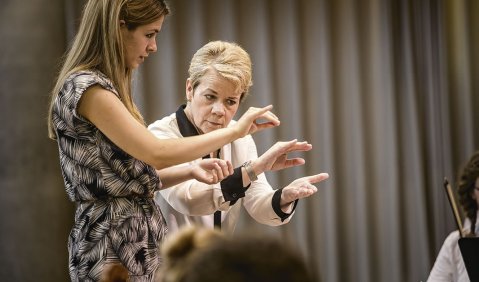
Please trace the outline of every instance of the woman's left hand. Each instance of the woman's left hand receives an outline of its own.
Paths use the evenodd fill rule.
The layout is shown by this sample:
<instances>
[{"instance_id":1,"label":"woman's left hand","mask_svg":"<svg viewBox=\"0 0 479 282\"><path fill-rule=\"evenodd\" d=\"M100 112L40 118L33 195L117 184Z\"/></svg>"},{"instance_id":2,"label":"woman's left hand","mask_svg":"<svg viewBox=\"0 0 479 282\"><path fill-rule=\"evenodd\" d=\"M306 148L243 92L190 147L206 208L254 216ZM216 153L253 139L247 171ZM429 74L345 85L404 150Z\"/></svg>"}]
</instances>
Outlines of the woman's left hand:
<instances>
[{"instance_id":1,"label":"woman's left hand","mask_svg":"<svg viewBox=\"0 0 479 282\"><path fill-rule=\"evenodd\" d=\"M289 204L298 199L308 197L312 195L317 192L317 188L314 184L320 182L329 178L329 173L320 173L315 175L303 177L295 180L287 186L283 188L281 196L280 204L283 211L286 209Z\"/></svg>"}]
</instances>

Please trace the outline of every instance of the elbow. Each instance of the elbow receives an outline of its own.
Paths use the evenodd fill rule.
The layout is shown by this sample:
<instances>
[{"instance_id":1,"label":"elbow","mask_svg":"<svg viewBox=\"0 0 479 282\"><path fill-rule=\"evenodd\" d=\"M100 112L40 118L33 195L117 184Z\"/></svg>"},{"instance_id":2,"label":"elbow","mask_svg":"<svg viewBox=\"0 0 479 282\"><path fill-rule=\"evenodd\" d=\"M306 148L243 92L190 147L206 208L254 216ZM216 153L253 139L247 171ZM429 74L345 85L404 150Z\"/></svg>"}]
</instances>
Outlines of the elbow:
<instances>
[{"instance_id":1,"label":"elbow","mask_svg":"<svg viewBox=\"0 0 479 282\"><path fill-rule=\"evenodd\" d=\"M285 219L286 220L282 220L279 218L273 218L275 219L265 220L267 221L258 220L258 222L265 225L274 227L283 225L289 223L289 218Z\"/></svg>"},{"instance_id":2,"label":"elbow","mask_svg":"<svg viewBox=\"0 0 479 282\"><path fill-rule=\"evenodd\" d=\"M157 157L156 156L152 154L150 157L150 159L146 160L146 164L147 163L153 167L157 170L160 170L164 168L168 167L162 159Z\"/></svg>"},{"instance_id":3,"label":"elbow","mask_svg":"<svg viewBox=\"0 0 479 282\"><path fill-rule=\"evenodd\" d=\"M164 162L156 160L152 160L149 164L155 168L157 170L161 170L168 167Z\"/></svg>"},{"instance_id":4,"label":"elbow","mask_svg":"<svg viewBox=\"0 0 479 282\"><path fill-rule=\"evenodd\" d=\"M176 163L170 162L166 162L162 160L154 160L149 164L152 165L156 170L160 170L176 165Z\"/></svg>"}]
</instances>

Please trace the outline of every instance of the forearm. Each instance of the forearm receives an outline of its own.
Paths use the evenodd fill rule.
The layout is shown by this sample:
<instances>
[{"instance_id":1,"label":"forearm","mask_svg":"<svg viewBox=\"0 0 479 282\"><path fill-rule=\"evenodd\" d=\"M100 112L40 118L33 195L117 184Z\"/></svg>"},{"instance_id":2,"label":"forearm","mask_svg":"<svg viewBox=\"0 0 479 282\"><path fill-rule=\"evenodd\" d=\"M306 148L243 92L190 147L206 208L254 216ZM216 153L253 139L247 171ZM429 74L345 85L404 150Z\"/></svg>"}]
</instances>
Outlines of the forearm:
<instances>
[{"instance_id":1,"label":"forearm","mask_svg":"<svg viewBox=\"0 0 479 282\"><path fill-rule=\"evenodd\" d=\"M211 185L205 184L195 180L189 180L166 189L159 191L161 195L168 204L177 211L188 216L195 216L210 215L219 210L225 210L229 208L229 203L225 202L222 196L221 189L219 188L219 184Z\"/></svg>"},{"instance_id":2,"label":"forearm","mask_svg":"<svg viewBox=\"0 0 479 282\"><path fill-rule=\"evenodd\" d=\"M253 182L248 190L244 199L243 204L250 216L254 218L257 222L271 226L281 225L289 222L294 211L294 202L290 212L283 212L279 205L281 194L281 189L275 190L268 184L264 175L260 175L257 181Z\"/></svg>"},{"instance_id":3,"label":"forearm","mask_svg":"<svg viewBox=\"0 0 479 282\"><path fill-rule=\"evenodd\" d=\"M162 183L162 185L161 189L165 189L173 186L188 180L192 179L191 166L189 165L183 165L179 166L175 166L166 168L161 170L157 170L157 174L158 174Z\"/></svg>"},{"instance_id":4,"label":"forearm","mask_svg":"<svg viewBox=\"0 0 479 282\"><path fill-rule=\"evenodd\" d=\"M198 159L218 149L224 145L230 143L238 137L238 134L231 128L224 128L213 131L209 133L196 136L174 139L157 139L158 145L152 155L155 161L155 167L158 169L162 169L174 165L190 161L193 159Z\"/></svg>"},{"instance_id":5,"label":"forearm","mask_svg":"<svg viewBox=\"0 0 479 282\"><path fill-rule=\"evenodd\" d=\"M216 150L226 144L240 137L242 133L233 127L219 129L209 133L191 137L175 139L158 139L141 123L132 117L119 99L111 92L98 87L93 87L84 93L78 107L79 114L92 123L117 146L130 155L151 165L159 170L171 166L187 162L199 158Z\"/></svg>"}]
</instances>

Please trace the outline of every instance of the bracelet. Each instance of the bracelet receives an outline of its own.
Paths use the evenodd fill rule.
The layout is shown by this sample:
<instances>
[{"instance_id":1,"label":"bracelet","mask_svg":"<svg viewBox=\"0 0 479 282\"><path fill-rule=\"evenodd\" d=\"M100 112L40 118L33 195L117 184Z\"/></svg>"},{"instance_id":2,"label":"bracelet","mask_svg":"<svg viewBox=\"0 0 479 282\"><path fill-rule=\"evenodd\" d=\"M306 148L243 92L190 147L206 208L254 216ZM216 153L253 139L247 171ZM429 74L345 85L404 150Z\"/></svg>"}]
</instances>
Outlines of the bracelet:
<instances>
[{"instance_id":1,"label":"bracelet","mask_svg":"<svg viewBox=\"0 0 479 282\"><path fill-rule=\"evenodd\" d=\"M241 166L244 167L247 174L251 182L256 181L258 178L251 165L251 160L248 160Z\"/></svg>"}]
</instances>

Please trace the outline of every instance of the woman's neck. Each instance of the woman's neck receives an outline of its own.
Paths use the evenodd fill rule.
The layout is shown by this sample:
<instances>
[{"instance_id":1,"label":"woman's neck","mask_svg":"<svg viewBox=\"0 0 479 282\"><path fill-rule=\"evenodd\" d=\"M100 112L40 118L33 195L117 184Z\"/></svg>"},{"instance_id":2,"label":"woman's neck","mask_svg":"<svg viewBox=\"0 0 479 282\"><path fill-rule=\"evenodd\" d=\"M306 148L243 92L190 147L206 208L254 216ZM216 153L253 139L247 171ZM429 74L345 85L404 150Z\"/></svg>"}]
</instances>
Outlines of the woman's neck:
<instances>
[{"instance_id":1,"label":"woman's neck","mask_svg":"<svg viewBox=\"0 0 479 282\"><path fill-rule=\"evenodd\" d=\"M191 123L195 128L199 134L203 134L205 132L202 132L200 128L197 127L192 116L191 111L188 104L187 104L184 110L184 111L186 115L186 116Z\"/></svg>"}]
</instances>

